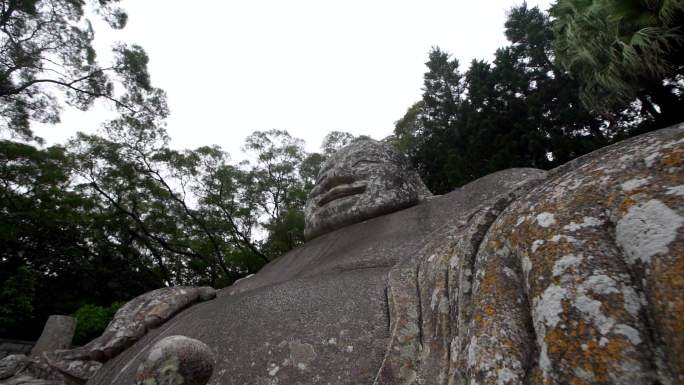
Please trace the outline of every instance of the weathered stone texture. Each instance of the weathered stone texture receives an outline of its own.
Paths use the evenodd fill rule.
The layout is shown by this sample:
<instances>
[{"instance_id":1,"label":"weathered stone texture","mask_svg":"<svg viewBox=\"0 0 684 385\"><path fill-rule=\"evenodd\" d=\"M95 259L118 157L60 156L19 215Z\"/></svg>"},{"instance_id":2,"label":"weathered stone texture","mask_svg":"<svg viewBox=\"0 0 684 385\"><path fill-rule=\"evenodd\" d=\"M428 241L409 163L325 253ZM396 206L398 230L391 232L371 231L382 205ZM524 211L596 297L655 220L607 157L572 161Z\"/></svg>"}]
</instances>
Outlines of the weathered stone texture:
<instances>
[{"instance_id":1,"label":"weathered stone texture","mask_svg":"<svg viewBox=\"0 0 684 385\"><path fill-rule=\"evenodd\" d=\"M87 344L85 347L91 360L104 362L113 357L139 339L149 330L158 326L188 306L199 301L205 301L215 297L215 290L208 287L173 287L158 289L144 294L125 304L122 308L118 310L113 319L101 336Z\"/></svg>"},{"instance_id":2,"label":"weathered stone texture","mask_svg":"<svg viewBox=\"0 0 684 385\"><path fill-rule=\"evenodd\" d=\"M135 385L205 385L212 375L215 359L210 349L203 342L182 336L170 336L159 341L151 348L146 358L137 369L135 380Z\"/></svg>"},{"instance_id":3,"label":"weathered stone texture","mask_svg":"<svg viewBox=\"0 0 684 385\"><path fill-rule=\"evenodd\" d=\"M77 320L73 317L62 315L51 315L45 324L40 337L31 350L31 355L38 356L44 352L52 351L60 349L66 349L70 348L77 324Z\"/></svg>"},{"instance_id":4,"label":"weathered stone texture","mask_svg":"<svg viewBox=\"0 0 684 385\"><path fill-rule=\"evenodd\" d=\"M0 385L21 384L49 385L54 383L65 384L83 384L108 360L114 357L142 337L150 330L162 324L179 312L196 302L209 300L216 296L215 290L209 287L173 287L157 289L139 296L125 304L116 314L101 336L82 347L45 351L38 357L28 357L21 355L10 356L0 361ZM48 334L53 340L63 338L55 331L53 315L47 323L45 330L51 330ZM74 331L72 327L68 332L70 342Z\"/></svg>"},{"instance_id":5,"label":"weathered stone texture","mask_svg":"<svg viewBox=\"0 0 684 385\"><path fill-rule=\"evenodd\" d=\"M482 251L482 255L502 255L516 260L522 271L523 293L527 299L539 353L533 357L544 381L554 382L595 383L681 383L684 379L684 247L682 229L684 222L683 198L677 192L684 184L684 132L682 126L645 135L610 147L578 160L556 172L555 176L523 198L513 203L493 225ZM501 297L492 292L487 294L496 312Z\"/></svg>"},{"instance_id":6,"label":"weathered stone texture","mask_svg":"<svg viewBox=\"0 0 684 385\"><path fill-rule=\"evenodd\" d=\"M305 238L310 239L345 226L412 206L431 195L416 172L408 168L406 159L388 144L369 139L361 139L340 150L323 165L316 182L307 199L305 210Z\"/></svg>"},{"instance_id":7,"label":"weathered stone texture","mask_svg":"<svg viewBox=\"0 0 684 385\"><path fill-rule=\"evenodd\" d=\"M388 286L389 307L392 333L386 355L374 384L437 384L479 382L489 375L488 370L478 367L477 352L467 350L473 338L493 338L502 331L495 327L497 322L490 314L481 315L481 310L471 305L478 300L473 298L474 274L483 270L485 263L477 255L479 247L491 224L508 204L542 180L546 174L537 170L509 185L505 193L492 197L449 223L416 255L393 268L389 275ZM530 344L511 344L508 351L502 350L496 359L511 361L523 351L530 349ZM511 271L505 269L498 272L506 276L500 281L491 281L501 285L501 294L516 293L515 289L503 290L503 286L515 286L516 282L510 280ZM511 309L517 299L508 298ZM516 314L516 318L524 318L524 314Z\"/></svg>"},{"instance_id":8,"label":"weathered stone texture","mask_svg":"<svg viewBox=\"0 0 684 385\"><path fill-rule=\"evenodd\" d=\"M0 384L5 385L60 385L64 384L64 378L53 369L43 362L35 358L20 354L16 355L11 355L6 357L0 361Z\"/></svg>"},{"instance_id":9,"label":"weathered stone texture","mask_svg":"<svg viewBox=\"0 0 684 385\"><path fill-rule=\"evenodd\" d=\"M6 339L0 339L0 360L4 358L9 355L18 354L24 354L28 355L31 351L34 345L35 345L35 341L29 341Z\"/></svg>"},{"instance_id":10,"label":"weathered stone texture","mask_svg":"<svg viewBox=\"0 0 684 385\"><path fill-rule=\"evenodd\" d=\"M391 271L388 291L402 303L391 302L392 323L401 323L401 332L395 332L377 383L426 384L536 384L559 383L584 384L684 384L684 139L684 129L680 126L635 138L589 155L551 172L551 178L512 202L499 215L494 204L488 212L497 218L492 222L484 215L476 216L463 228L450 230L443 240L421 252L408 271ZM490 221L483 239L475 229ZM475 240L477 252L459 246Z\"/></svg>"}]
</instances>

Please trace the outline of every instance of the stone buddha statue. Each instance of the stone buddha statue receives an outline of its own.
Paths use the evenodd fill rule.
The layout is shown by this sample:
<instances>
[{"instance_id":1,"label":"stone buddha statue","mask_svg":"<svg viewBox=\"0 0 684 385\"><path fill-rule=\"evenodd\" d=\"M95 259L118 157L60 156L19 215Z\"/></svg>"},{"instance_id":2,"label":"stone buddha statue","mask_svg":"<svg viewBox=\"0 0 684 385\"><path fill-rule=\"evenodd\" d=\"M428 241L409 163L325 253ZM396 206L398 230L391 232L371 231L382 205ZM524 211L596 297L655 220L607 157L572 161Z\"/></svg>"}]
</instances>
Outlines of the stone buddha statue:
<instances>
[{"instance_id":1,"label":"stone buddha statue","mask_svg":"<svg viewBox=\"0 0 684 385\"><path fill-rule=\"evenodd\" d=\"M389 145L369 139L361 139L337 152L322 166L315 185L308 196L305 211L305 238L309 240L320 235L348 225L403 209L417 204L431 195L416 172L409 168L405 158Z\"/></svg>"},{"instance_id":2,"label":"stone buddha statue","mask_svg":"<svg viewBox=\"0 0 684 385\"><path fill-rule=\"evenodd\" d=\"M259 273L217 292L215 298L187 307L103 364L87 381L88 385L185 383L279 385L312 384L648 384L684 384L684 126L680 125L633 138L584 156L554 170L510 169L488 175L442 196L431 196L418 177L388 144L361 139L338 152L322 169L306 205L306 243L266 265ZM187 368L202 368L201 375L196 374Z\"/></svg>"}]
</instances>

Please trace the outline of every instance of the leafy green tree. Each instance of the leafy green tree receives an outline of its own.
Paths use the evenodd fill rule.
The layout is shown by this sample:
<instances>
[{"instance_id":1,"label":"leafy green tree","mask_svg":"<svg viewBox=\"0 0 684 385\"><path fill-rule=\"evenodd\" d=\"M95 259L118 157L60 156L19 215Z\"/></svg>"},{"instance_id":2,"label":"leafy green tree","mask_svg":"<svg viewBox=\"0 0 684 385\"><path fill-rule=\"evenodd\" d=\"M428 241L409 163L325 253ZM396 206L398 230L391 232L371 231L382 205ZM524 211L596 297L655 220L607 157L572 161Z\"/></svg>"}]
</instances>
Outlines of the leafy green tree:
<instances>
[{"instance_id":1,"label":"leafy green tree","mask_svg":"<svg viewBox=\"0 0 684 385\"><path fill-rule=\"evenodd\" d=\"M0 335L8 333L17 329L18 324L24 324L28 321L32 321L34 309L34 301L36 281L35 275L29 268L24 265L19 267L7 277L4 280L0 290ZM5 275L9 272L7 272L1 275Z\"/></svg>"},{"instance_id":2,"label":"leafy green tree","mask_svg":"<svg viewBox=\"0 0 684 385\"><path fill-rule=\"evenodd\" d=\"M302 140L290 136L286 131L277 130L256 131L246 139L244 148L255 160L251 163L244 163L253 182L255 202L261 219L261 224L268 232L268 236L263 246L265 254L273 258L303 243L303 209L306 199L306 187L300 176L300 167L305 157Z\"/></svg>"},{"instance_id":3,"label":"leafy green tree","mask_svg":"<svg viewBox=\"0 0 684 385\"><path fill-rule=\"evenodd\" d=\"M357 138L352 134L347 132L337 131L330 131L324 138L322 142L321 147L322 154L326 157L330 157L336 152L343 147L349 144Z\"/></svg>"},{"instance_id":4,"label":"leafy green tree","mask_svg":"<svg viewBox=\"0 0 684 385\"><path fill-rule=\"evenodd\" d=\"M3 118L0 127L27 139L32 137L30 121L54 123L59 121L61 99L71 106L86 110L98 99L110 100L119 110L137 114L147 108L143 101L150 95L159 95L164 93L152 87L147 69L148 57L140 46L118 45L113 48L115 56L113 64L105 67L99 64L92 43L94 35L90 22L86 17L86 2L82 0L1 0L0 5L0 112ZM119 29L126 25L127 14L117 6L118 0L92 0L87 3L114 28ZM121 92L116 92L116 84L120 84Z\"/></svg>"},{"instance_id":5,"label":"leafy green tree","mask_svg":"<svg viewBox=\"0 0 684 385\"><path fill-rule=\"evenodd\" d=\"M228 284L244 273L242 268L229 263L229 257L246 244L256 251L249 239L240 236L249 233L237 223L238 217L230 217L234 222L220 223L214 214L225 214L230 211L208 210L206 205L224 203L220 198L232 194L225 189L235 187L227 183L226 171L231 169L225 164L227 155L217 148L205 147L195 150L178 151L170 149L165 131L161 129L114 125L109 127L110 139L82 134L70 144L78 161L78 169L83 182L78 187L94 199L100 199L103 206L115 211L121 218L125 233L130 238L126 243L156 265L167 285L184 284L207 284L218 286ZM252 212L239 212L241 219ZM214 188L222 189L217 196Z\"/></svg>"},{"instance_id":6,"label":"leafy green tree","mask_svg":"<svg viewBox=\"0 0 684 385\"><path fill-rule=\"evenodd\" d=\"M77 325L72 343L76 346L80 346L85 344L97 337L101 335L112 319L118 309L126 303L122 302L115 302L106 307L90 304L85 304L79 308L72 316L77 319Z\"/></svg>"},{"instance_id":7,"label":"leafy green tree","mask_svg":"<svg viewBox=\"0 0 684 385\"><path fill-rule=\"evenodd\" d=\"M684 120L684 113L681 108L683 87L681 81L684 74L684 57L681 52L684 41L684 3L676 0L650 1L595 0L559 0L550 10L555 19L553 26L555 37L554 46L558 62L579 80L582 100L586 107L597 112L607 114L637 99L645 110L654 117L660 127Z\"/></svg>"},{"instance_id":8,"label":"leafy green tree","mask_svg":"<svg viewBox=\"0 0 684 385\"><path fill-rule=\"evenodd\" d=\"M15 289L22 295L15 294L20 303L30 304L30 307L12 307L22 311L13 313L12 322L3 326L2 335L26 338L36 338L49 314L70 314L84 301L103 303L127 299L163 284L155 272L148 268L148 263L127 246L126 239L117 239L120 223L117 214L100 205L98 200L84 194L75 187L74 160L64 147L56 146L41 150L30 145L0 140L0 253L0 286Z\"/></svg>"},{"instance_id":9,"label":"leafy green tree","mask_svg":"<svg viewBox=\"0 0 684 385\"><path fill-rule=\"evenodd\" d=\"M423 104L421 100L409 107L404 116L395 123L394 135L392 140L395 147L400 151L412 157L416 157L414 153L412 153L417 147L419 138L423 134L424 130L421 123L421 114L423 110Z\"/></svg>"}]
</instances>

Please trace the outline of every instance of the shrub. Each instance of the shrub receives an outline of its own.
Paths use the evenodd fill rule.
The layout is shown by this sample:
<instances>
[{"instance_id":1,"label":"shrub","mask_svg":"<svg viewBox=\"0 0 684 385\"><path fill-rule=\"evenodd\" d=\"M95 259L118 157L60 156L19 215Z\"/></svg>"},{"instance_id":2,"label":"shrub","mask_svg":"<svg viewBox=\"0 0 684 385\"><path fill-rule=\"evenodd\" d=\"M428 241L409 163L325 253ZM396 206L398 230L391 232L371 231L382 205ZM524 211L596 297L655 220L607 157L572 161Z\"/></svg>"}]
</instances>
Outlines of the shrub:
<instances>
[{"instance_id":1,"label":"shrub","mask_svg":"<svg viewBox=\"0 0 684 385\"><path fill-rule=\"evenodd\" d=\"M73 315L78 321L73 343L77 346L83 345L102 334L102 333L112 319L117 310L125 303L122 302L114 302L108 307L104 307L91 304L85 304L78 309Z\"/></svg>"}]
</instances>

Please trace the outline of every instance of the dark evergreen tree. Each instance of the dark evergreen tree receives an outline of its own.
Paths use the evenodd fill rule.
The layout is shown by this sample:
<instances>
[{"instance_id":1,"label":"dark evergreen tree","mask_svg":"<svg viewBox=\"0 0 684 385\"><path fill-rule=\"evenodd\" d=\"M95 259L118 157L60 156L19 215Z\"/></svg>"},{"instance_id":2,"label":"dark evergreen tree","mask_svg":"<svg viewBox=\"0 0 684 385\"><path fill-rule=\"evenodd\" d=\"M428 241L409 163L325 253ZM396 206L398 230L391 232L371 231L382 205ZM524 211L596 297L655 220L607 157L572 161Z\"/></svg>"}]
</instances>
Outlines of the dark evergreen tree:
<instances>
[{"instance_id":1,"label":"dark evergreen tree","mask_svg":"<svg viewBox=\"0 0 684 385\"><path fill-rule=\"evenodd\" d=\"M465 74L458 74L456 61L449 61L447 54L438 49L432 51L425 79L423 99L408 110L405 116L396 123L394 140L400 149L409 155L430 189L437 193L447 192L458 186L495 171L511 167L532 167L548 169L605 145L613 140L627 136L648 128L649 120L639 116L634 108L626 106L610 115L594 115L581 105L577 82L554 63L552 26L548 16L538 9L522 5L511 10L504 30L511 45L498 49L492 63L474 60Z\"/></svg>"}]
</instances>

